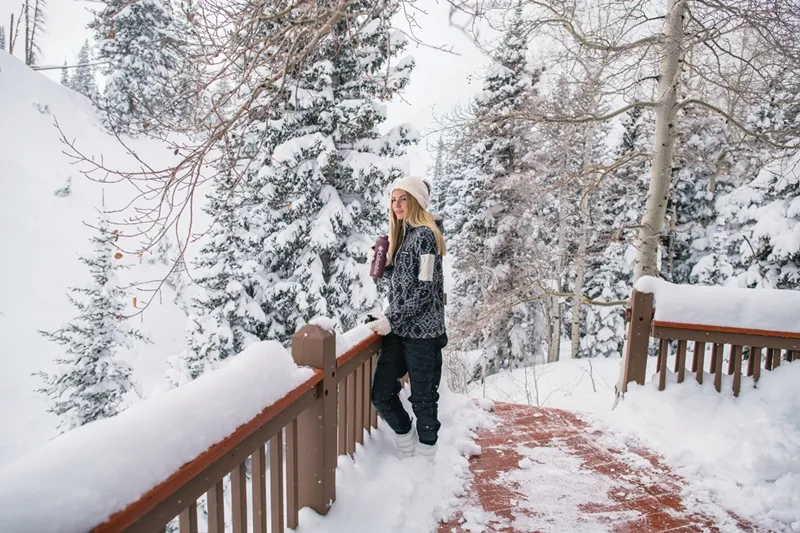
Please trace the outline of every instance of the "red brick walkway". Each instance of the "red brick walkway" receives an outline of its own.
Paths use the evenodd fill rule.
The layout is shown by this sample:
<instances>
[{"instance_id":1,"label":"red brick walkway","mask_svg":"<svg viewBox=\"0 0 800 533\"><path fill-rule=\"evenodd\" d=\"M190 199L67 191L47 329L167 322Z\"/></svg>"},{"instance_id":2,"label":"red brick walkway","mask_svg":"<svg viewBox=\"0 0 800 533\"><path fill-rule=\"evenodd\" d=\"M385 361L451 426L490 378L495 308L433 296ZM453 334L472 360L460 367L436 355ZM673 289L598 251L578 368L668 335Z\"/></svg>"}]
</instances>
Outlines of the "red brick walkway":
<instances>
[{"instance_id":1,"label":"red brick walkway","mask_svg":"<svg viewBox=\"0 0 800 533\"><path fill-rule=\"evenodd\" d=\"M674 473L655 455L645 449L625 447L591 428L579 417L566 411L505 404L497 404L497 427L479 432L477 442L482 448L482 455L472 458L473 485L456 518L440 525L439 533L534 533L562 532L567 533L645 533L764 532L713 503L684 501L683 491L687 482Z\"/></svg>"}]
</instances>

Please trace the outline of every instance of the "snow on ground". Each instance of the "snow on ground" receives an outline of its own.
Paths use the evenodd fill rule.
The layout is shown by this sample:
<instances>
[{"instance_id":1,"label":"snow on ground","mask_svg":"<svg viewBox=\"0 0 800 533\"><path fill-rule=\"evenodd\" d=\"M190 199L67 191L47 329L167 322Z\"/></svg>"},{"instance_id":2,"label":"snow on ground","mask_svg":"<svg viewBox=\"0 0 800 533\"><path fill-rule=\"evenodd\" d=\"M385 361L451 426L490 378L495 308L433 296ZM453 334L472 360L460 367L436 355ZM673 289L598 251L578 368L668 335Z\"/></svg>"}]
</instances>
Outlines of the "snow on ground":
<instances>
[{"instance_id":1,"label":"snow on ground","mask_svg":"<svg viewBox=\"0 0 800 533\"><path fill-rule=\"evenodd\" d=\"M730 393L717 393L710 378L702 386L691 380L682 384L669 384L664 392L658 391L652 383L643 387L633 386L617 409L603 417L603 421L615 434L625 439L636 439L665 457L682 474L691 480L694 494L699 499L714 497L744 516L751 517L766 527L788 526L791 531L800 531L800 395L796 392L800 381L800 363L782 364L777 370L763 372L757 390L747 385L737 399Z\"/></svg>"},{"instance_id":2,"label":"snow on ground","mask_svg":"<svg viewBox=\"0 0 800 533\"><path fill-rule=\"evenodd\" d=\"M656 357L648 360L648 383L645 387L633 386L613 411L614 388L620 369L620 359L566 360L488 377L485 396L497 401L554 407L578 412L620 446L642 444L663 455L669 464L690 481L688 498L700 505L713 500L770 529L800 531L800 396L796 392L800 377L800 363L785 363L774 371L763 371L757 390L748 378L744 378L742 394L736 399L730 392L716 393L710 374L710 346L705 361L707 375L701 387L690 377L680 385L670 373L665 392L655 388ZM470 395L483 397L483 388L474 384ZM556 461L551 467L568 468L569 464ZM723 379L724 391L730 391L730 379ZM674 368L674 352L668 359L668 368Z\"/></svg>"},{"instance_id":3,"label":"snow on ground","mask_svg":"<svg viewBox=\"0 0 800 533\"><path fill-rule=\"evenodd\" d=\"M383 421L379 421L379 430L365 440L365 446L358 446L354 461L346 456L340 456L337 474L337 498L328 515L322 518L309 509L302 510L297 533L425 533L434 532L440 520L451 518L460 498L469 487L469 466L467 457L481 452L474 442L475 432L478 428L491 426L493 417L465 396L452 393L444 385L440 390L441 396L439 414L442 425L435 462L431 466L426 458L416 457L401 460L396 457L392 431ZM401 394L404 406L410 412L407 387Z\"/></svg>"},{"instance_id":4,"label":"snow on ground","mask_svg":"<svg viewBox=\"0 0 800 533\"><path fill-rule=\"evenodd\" d=\"M85 178L67 155L54 122L89 155L100 157L110 166L130 167L135 163L116 140L104 131L88 99L27 68L23 63L0 50L0 115L3 125L0 129L0 247L4 258L0 263L0 367L0 466L54 436L56 418L46 412L47 405L34 391L42 383L31 373L52 368L54 356L62 355L63 348L45 339L36 330L56 330L76 313L67 298L67 287L82 286L90 280L86 266L77 261L79 256L92 250L89 238L93 231L83 223L95 223L98 208L117 209L130 198L130 189L124 184L102 186ZM166 357L179 353L183 346L185 316L172 302L173 295L168 287L143 316L133 318L135 327L151 337L152 345L139 344L120 355L129 361L145 396L165 383ZM167 267L150 254L140 257L126 254L120 261L134 268L119 273L122 283L161 279ZM162 144L149 140L132 141L130 146L142 157L156 165L164 165L172 155ZM150 293L132 290L128 313L135 313L132 298L137 295L140 304ZM62 196L54 194L69 184L72 194Z\"/></svg>"}]
</instances>

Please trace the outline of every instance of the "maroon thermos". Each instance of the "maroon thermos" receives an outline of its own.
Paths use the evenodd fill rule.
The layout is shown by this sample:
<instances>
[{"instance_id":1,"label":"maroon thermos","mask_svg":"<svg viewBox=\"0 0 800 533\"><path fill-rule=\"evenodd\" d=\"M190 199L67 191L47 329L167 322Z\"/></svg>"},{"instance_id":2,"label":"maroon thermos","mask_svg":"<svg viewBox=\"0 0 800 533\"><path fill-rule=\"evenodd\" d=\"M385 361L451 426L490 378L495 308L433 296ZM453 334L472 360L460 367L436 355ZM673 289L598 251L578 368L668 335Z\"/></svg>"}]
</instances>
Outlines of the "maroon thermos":
<instances>
[{"instance_id":1,"label":"maroon thermos","mask_svg":"<svg viewBox=\"0 0 800 533\"><path fill-rule=\"evenodd\" d=\"M375 253L373 261L370 267L370 276L374 278L381 278L383 275L385 270L387 259L387 255L389 247L389 239L387 235L381 235L376 241L374 248L374 253Z\"/></svg>"}]
</instances>

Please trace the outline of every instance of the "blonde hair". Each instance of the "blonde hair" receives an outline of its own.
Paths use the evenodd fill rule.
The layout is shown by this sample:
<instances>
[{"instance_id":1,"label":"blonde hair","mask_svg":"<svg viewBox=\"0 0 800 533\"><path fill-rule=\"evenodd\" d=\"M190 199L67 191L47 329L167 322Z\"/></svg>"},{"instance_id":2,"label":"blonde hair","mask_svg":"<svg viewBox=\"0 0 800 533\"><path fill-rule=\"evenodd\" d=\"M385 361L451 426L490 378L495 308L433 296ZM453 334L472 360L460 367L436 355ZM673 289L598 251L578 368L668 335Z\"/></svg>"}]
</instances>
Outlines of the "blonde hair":
<instances>
[{"instance_id":1,"label":"blonde hair","mask_svg":"<svg viewBox=\"0 0 800 533\"><path fill-rule=\"evenodd\" d=\"M432 214L422 208L417 200L409 193L407 196L407 215L404 221L399 221L390 206L389 213L389 247L388 256L393 260L396 251L403 242L405 235L405 224L402 222L408 222L411 226L416 227L424 226L432 230L436 241L438 254L442 256L446 255L446 247L443 235L436 224L436 220Z\"/></svg>"}]
</instances>

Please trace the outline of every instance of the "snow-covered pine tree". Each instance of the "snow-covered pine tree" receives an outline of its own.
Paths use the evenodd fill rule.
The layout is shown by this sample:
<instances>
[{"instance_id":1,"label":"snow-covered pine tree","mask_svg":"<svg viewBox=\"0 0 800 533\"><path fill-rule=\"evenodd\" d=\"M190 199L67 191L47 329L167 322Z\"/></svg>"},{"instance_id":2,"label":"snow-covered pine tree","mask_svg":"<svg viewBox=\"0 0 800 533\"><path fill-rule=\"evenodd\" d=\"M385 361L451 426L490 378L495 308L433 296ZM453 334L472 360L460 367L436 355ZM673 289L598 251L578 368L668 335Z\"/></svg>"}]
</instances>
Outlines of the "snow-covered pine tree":
<instances>
[{"instance_id":1,"label":"snow-covered pine tree","mask_svg":"<svg viewBox=\"0 0 800 533\"><path fill-rule=\"evenodd\" d=\"M482 91L476 98L473 108L476 123L465 136L468 144L466 162L456 186L458 191L457 210L451 215L459 218L453 225L457 232L452 238L452 248L455 252L453 302L449 314L455 319L458 344L465 348L480 343L483 347L487 367L494 371L520 365L530 353L530 337L523 339L515 332L532 330L518 321L532 315L527 310L506 304L505 311L479 327L474 327L474 316L488 307L487 299L491 293L502 292L501 286L514 283L511 267L521 259L515 256L520 248L514 217L510 216L511 191L508 182L521 165L519 131L509 122L502 122L497 119L521 107L533 84L527 69L527 41L524 37L522 7L519 3L494 55L490 74L485 78ZM469 319L473 327L457 327Z\"/></svg>"},{"instance_id":2,"label":"snow-covered pine tree","mask_svg":"<svg viewBox=\"0 0 800 533\"><path fill-rule=\"evenodd\" d=\"M181 49L180 25L174 19L171 4L166 0L141 0L132 3L125 0L108 0L92 24L98 48L98 57L104 64L105 88L102 105L109 126L115 131L133 134L178 126L189 112L190 100L187 90L187 73L190 67L188 59Z\"/></svg>"},{"instance_id":3,"label":"snow-covered pine tree","mask_svg":"<svg viewBox=\"0 0 800 533\"><path fill-rule=\"evenodd\" d=\"M349 329L356 325L359 316L379 305L379 293L365 266L366 253L377 235L386 231L388 184L405 173L398 159L409 144L417 141L417 133L406 125L395 127L381 137L376 127L385 120L385 107L382 102L407 85L414 63L411 58L394 59L407 45L405 37L390 27L388 13L376 13L371 20L340 21L330 37L325 38L300 71L287 73L279 106L274 106L264 132L246 132L244 136L269 137L243 178L249 187L260 192L247 216L252 226L264 230L260 261L269 285L264 300L271 309L269 329L285 341L301 326L317 315L333 317L338 328ZM361 0L348 5L353 12L364 7Z\"/></svg>"},{"instance_id":4,"label":"snow-covered pine tree","mask_svg":"<svg viewBox=\"0 0 800 533\"><path fill-rule=\"evenodd\" d=\"M705 253L693 267L691 278L693 282L707 284L728 284L751 287L797 288L796 276L797 262L793 257L797 250L785 236L784 230L796 227L795 214L790 205L797 192L796 154L786 153L757 138L744 137L730 147L735 156L730 167L730 187L737 187L729 193L721 195L715 205L716 219L708 228L706 237L699 248ZM783 141L789 145L796 142L791 133L800 113L800 99L789 74L786 79L773 79L769 93L758 100L746 117L747 128L756 133L785 131Z\"/></svg>"},{"instance_id":5,"label":"snow-covered pine tree","mask_svg":"<svg viewBox=\"0 0 800 533\"><path fill-rule=\"evenodd\" d=\"M653 114L648 110L633 107L623 121L623 135L614 155L617 162L625 162L619 169L609 174L603 181L599 189L593 215L596 225L589 248L590 256L587 268L584 295L589 299L604 302L620 301L630 297L632 287L634 251L632 245L636 235L635 228L640 220L646 195L650 169L648 159L644 156L651 150L651 141L647 133L652 131ZM580 357L617 357L622 355L626 330L624 320L623 308L616 306L589 306L584 307L580 346Z\"/></svg>"},{"instance_id":6,"label":"snow-covered pine tree","mask_svg":"<svg viewBox=\"0 0 800 533\"><path fill-rule=\"evenodd\" d=\"M37 391L47 396L51 412L59 417L58 432L66 432L89 422L113 416L122 409L129 394L138 394L137 385L132 380L132 371L128 364L118 358L118 349L131 347L133 340L148 341L141 333L126 325L123 313L125 308L124 293L117 283L117 271L123 268L116 260L113 242L117 235L111 231L106 217L101 215L97 227L98 233L91 238L94 249L93 253L80 259L89 269L92 281L87 287L69 289L77 297L68 297L77 310L77 315L63 327L53 332L39 331L47 338L65 347L65 354L54 361L59 365L55 372L38 372L45 385Z\"/></svg>"},{"instance_id":7,"label":"snow-covered pine tree","mask_svg":"<svg viewBox=\"0 0 800 533\"><path fill-rule=\"evenodd\" d=\"M238 354L252 342L281 336L283 331L271 330L272 324L262 308L270 304L263 299L267 283L258 261L260 230L249 226L249 221L243 212L242 189L236 185L236 174L231 168L218 173L213 190L204 209L213 222L204 245L193 262L193 286L188 288L194 292L187 330L187 350L178 357L171 360L168 376L174 386L196 378L217 362Z\"/></svg>"},{"instance_id":8,"label":"snow-covered pine tree","mask_svg":"<svg viewBox=\"0 0 800 533\"><path fill-rule=\"evenodd\" d=\"M64 64L64 68L62 68L60 78L60 84L65 87L70 87L70 79L68 70L67 66L69 66L65 58Z\"/></svg>"},{"instance_id":9,"label":"snow-covered pine tree","mask_svg":"<svg viewBox=\"0 0 800 533\"><path fill-rule=\"evenodd\" d=\"M664 278L675 283L690 283L692 269L706 252L709 241L707 229L716 218L715 199L733 188L728 169L732 166L731 149L726 133L725 122L722 118L696 106L686 106L681 112L673 166L673 183L671 187L667 210L667 219L661 241L663 252L661 273Z\"/></svg>"},{"instance_id":10,"label":"snow-covered pine tree","mask_svg":"<svg viewBox=\"0 0 800 533\"><path fill-rule=\"evenodd\" d=\"M77 92L86 96L94 102L98 101L99 94L95 77L95 71L93 66L91 66L92 58L89 41L87 39L80 49L76 61L78 66L76 68L68 86Z\"/></svg>"},{"instance_id":11,"label":"snow-covered pine tree","mask_svg":"<svg viewBox=\"0 0 800 533\"><path fill-rule=\"evenodd\" d=\"M756 178L721 198L718 203L721 215L720 222L727 222L720 231L723 251L728 251L723 260L730 264L739 286L799 290L800 286L800 242L796 237L800 231L800 159L796 154L778 160L765 167Z\"/></svg>"},{"instance_id":12,"label":"snow-covered pine tree","mask_svg":"<svg viewBox=\"0 0 800 533\"><path fill-rule=\"evenodd\" d=\"M446 206L446 194L450 180L445 174L445 161L446 155L444 141L440 136L436 146L436 153L433 167L429 170L432 180L432 186L433 188L431 202L433 212L442 213Z\"/></svg>"},{"instance_id":13,"label":"snow-covered pine tree","mask_svg":"<svg viewBox=\"0 0 800 533\"><path fill-rule=\"evenodd\" d=\"M0 25L0 51L4 51L7 49L6 46L6 34L5 27L4 25Z\"/></svg>"}]
</instances>

